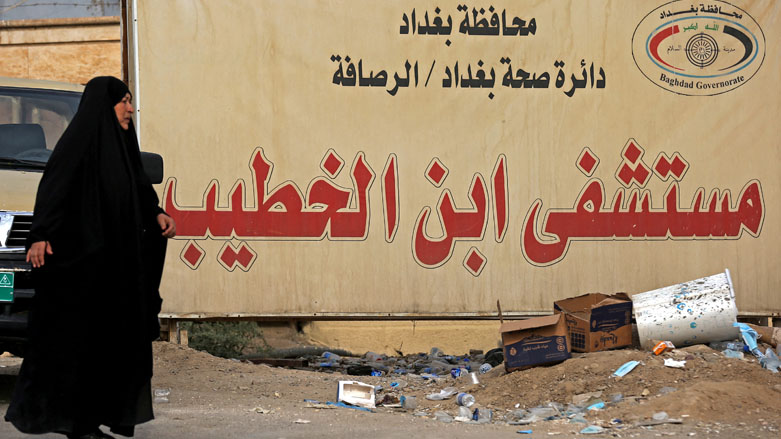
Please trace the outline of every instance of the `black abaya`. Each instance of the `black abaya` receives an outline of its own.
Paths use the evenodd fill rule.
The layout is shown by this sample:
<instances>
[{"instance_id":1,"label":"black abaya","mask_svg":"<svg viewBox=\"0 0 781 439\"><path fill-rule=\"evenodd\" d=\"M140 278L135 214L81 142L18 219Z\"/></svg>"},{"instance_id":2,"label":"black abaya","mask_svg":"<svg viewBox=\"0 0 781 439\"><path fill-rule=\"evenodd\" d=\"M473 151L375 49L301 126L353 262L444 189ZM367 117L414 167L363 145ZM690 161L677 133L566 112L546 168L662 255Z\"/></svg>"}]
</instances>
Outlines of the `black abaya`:
<instances>
[{"instance_id":1,"label":"black abaya","mask_svg":"<svg viewBox=\"0 0 781 439\"><path fill-rule=\"evenodd\" d=\"M122 130L113 107L128 93L125 84L113 77L99 77L88 82L76 114L52 153L39 185L28 246L37 241L50 241L53 254L47 255L43 266L32 270L36 293L29 319L29 345L6 417L23 433L57 432L72 434L107 424L117 434L132 436L135 425L153 419L150 386L152 371L151 341L159 334L156 317L161 303L158 291L165 244L155 217L161 212L157 196L141 166L137 140L132 122L128 130Z\"/></svg>"}]
</instances>

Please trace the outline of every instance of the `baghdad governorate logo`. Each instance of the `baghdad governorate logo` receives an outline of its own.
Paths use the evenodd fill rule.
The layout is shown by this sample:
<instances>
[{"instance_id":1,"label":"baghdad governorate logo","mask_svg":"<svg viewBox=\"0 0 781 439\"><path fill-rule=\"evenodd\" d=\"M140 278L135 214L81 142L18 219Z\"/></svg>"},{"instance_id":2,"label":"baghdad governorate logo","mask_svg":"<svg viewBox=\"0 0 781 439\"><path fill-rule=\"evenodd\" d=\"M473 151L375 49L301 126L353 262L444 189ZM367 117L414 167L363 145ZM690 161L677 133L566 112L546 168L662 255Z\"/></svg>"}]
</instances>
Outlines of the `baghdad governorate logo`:
<instances>
[{"instance_id":1,"label":"baghdad governorate logo","mask_svg":"<svg viewBox=\"0 0 781 439\"><path fill-rule=\"evenodd\" d=\"M718 0L696 5L681 1L674 1L658 7L645 16L635 30L632 40L632 54L638 68L650 81L666 90L682 95L703 96L725 93L743 85L756 74L764 61L766 44L764 34L758 23L745 11L727 2Z\"/></svg>"}]
</instances>

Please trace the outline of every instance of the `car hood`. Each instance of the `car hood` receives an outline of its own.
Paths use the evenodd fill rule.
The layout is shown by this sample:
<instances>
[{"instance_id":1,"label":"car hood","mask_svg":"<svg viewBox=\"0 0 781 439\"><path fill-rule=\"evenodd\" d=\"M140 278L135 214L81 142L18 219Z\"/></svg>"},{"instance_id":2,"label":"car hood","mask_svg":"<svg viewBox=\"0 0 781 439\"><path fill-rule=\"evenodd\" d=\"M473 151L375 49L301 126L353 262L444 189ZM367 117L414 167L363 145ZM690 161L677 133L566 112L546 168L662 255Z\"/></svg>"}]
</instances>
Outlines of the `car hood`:
<instances>
[{"instance_id":1,"label":"car hood","mask_svg":"<svg viewBox=\"0 0 781 439\"><path fill-rule=\"evenodd\" d=\"M0 169L0 196L0 210L15 211L33 211L38 184L43 172L36 172L4 169Z\"/></svg>"}]
</instances>

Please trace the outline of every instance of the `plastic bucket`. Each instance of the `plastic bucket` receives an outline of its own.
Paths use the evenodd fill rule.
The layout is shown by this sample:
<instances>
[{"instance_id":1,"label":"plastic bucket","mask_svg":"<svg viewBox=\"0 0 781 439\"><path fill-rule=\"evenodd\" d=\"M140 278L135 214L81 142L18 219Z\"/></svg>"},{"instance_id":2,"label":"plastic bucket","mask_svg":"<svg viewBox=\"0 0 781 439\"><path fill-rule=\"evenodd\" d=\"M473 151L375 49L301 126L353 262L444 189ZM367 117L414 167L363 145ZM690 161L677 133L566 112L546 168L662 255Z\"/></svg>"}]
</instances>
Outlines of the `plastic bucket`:
<instances>
[{"instance_id":1,"label":"plastic bucket","mask_svg":"<svg viewBox=\"0 0 781 439\"><path fill-rule=\"evenodd\" d=\"M677 347L734 339L738 337L739 331L733 325L737 320L737 310L732 282L728 270L723 273L643 293L632 295L633 307L641 344L644 349L651 349L655 341L670 341Z\"/></svg>"}]
</instances>

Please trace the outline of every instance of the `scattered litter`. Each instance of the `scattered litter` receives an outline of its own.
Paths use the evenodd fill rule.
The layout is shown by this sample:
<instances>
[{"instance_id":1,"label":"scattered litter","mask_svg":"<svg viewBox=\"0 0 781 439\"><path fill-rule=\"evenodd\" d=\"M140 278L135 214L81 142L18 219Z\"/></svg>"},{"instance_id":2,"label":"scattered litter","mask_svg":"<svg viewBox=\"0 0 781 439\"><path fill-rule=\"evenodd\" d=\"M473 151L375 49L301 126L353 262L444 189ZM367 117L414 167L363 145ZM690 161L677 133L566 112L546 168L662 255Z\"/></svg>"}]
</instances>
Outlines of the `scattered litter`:
<instances>
[{"instance_id":1,"label":"scattered litter","mask_svg":"<svg viewBox=\"0 0 781 439\"><path fill-rule=\"evenodd\" d=\"M459 391L454 387L446 387L437 393L433 393L426 395L426 399L431 400L443 400L448 399L457 393Z\"/></svg>"},{"instance_id":2,"label":"scattered litter","mask_svg":"<svg viewBox=\"0 0 781 439\"><path fill-rule=\"evenodd\" d=\"M533 430L529 429L530 430L518 430L517 433L520 434L533 434Z\"/></svg>"},{"instance_id":3,"label":"scattered litter","mask_svg":"<svg viewBox=\"0 0 781 439\"><path fill-rule=\"evenodd\" d=\"M308 401L304 408L323 409L336 409L336 407L315 401L316 402L309 402Z\"/></svg>"},{"instance_id":4,"label":"scattered litter","mask_svg":"<svg viewBox=\"0 0 781 439\"><path fill-rule=\"evenodd\" d=\"M598 402L588 406L587 409L588 410L590 411L595 410L600 410L605 408L605 403L601 401Z\"/></svg>"},{"instance_id":5,"label":"scattered litter","mask_svg":"<svg viewBox=\"0 0 781 439\"><path fill-rule=\"evenodd\" d=\"M535 407L529 409L529 413L533 416L538 417L542 419L553 416L557 416L560 412L554 407Z\"/></svg>"},{"instance_id":6,"label":"scattered litter","mask_svg":"<svg viewBox=\"0 0 781 439\"><path fill-rule=\"evenodd\" d=\"M661 341L655 345L652 350L654 354L658 356L665 352L667 352L674 349L675 347L673 343L669 341Z\"/></svg>"},{"instance_id":7,"label":"scattered litter","mask_svg":"<svg viewBox=\"0 0 781 439\"><path fill-rule=\"evenodd\" d=\"M154 398L153 402L156 403L168 403L169 401L170 389L168 388L164 388L162 389L154 389Z\"/></svg>"},{"instance_id":8,"label":"scattered litter","mask_svg":"<svg viewBox=\"0 0 781 439\"><path fill-rule=\"evenodd\" d=\"M294 423L299 424L308 424L312 422L310 420L300 419L301 418L294 420Z\"/></svg>"},{"instance_id":9,"label":"scattered litter","mask_svg":"<svg viewBox=\"0 0 781 439\"><path fill-rule=\"evenodd\" d=\"M434 413L434 419L444 423L449 423L453 422L453 417L451 416L447 413L443 411L438 411Z\"/></svg>"},{"instance_id":10,"label":"scattered litter","mask_svg":"<svg viewBox=\"0 0 781 439\"><path fill-rule=\"evenodd\" d=\"M664 420L652 420L642 421L634 424L636 427L640 427L660 425L665 424L683 424L683 419L677 419L669 418Z\"/></svg>"},{"instance_id":11,"label":"scattered litter","mask_svg":"<svg viewBox=\"0 0 781 439\"><path fill-rule=\"evenodd\" d=\"M764 357L760 360L760 364L765 368L773 372L773 373L777 373L781 367L781 362L776 354L772 348L767 348Z\"/></svg>"},{"instance_id":12,"label":"scattered litter","mask_svg":"<svg viewBox=\"0 0 781 439\"><path fill-rule=\"evenodd\" d=\"M462 392L458 393L456 401L459 406L470 407L475 403L475 399L471 394Z\"/></svg>"},{"instance_id":13,"label":"scattered litter","mask_svg":"<svg viewBox=\"0 0 781 439\"><path fill-rule=\"evenodd\" d=\"M602 433L604 432L604 428L600 426L592 425L585 428L580 431L581 434L597 434Z\"/></svg>"},{"instance_id":14,"label":"scattered litter","mask_svg":"<svg viewBox=\"0 0 781 439\"><path fill-rule=\"evenodd\" d=\"M742 337L750 352L752 352L757 358L762 358L763 356L757 345L757 332L745 323L739 323L737 322L732 325L738 328Z\"/></svg>"},{"instance_id":15,"label":"scattered litter","mask_svg":"<svg viewBox=\"0 0 781 439\"><path fill-rule=\"evenodd\" d=\"M399 397L393 394L385 394L380 402L376 403L376 405L391 408L402 408Z\"/></svg>"},{"instance_id":16,"label":"scattered litter","mask_svg":"<svg viewBox=\"0 0 781 439\"><path fill-rule=\"evenodd\" d=\"M375 391L374 386L356 381L339 381L337 393L337 401L368 408L373 408L375 405Z\"/></svg>"},{"instance_id":17,"label":"scattered litter","mask_svg":"<svg viewBox=\"0 0 781 439\"><path fill-rule=\"evenodd\" d=\"M574 395L572 398L572 403L576 405L580 405L588 401L593 398L600 398L602 394L601 390L596 392L591 392Z\"/></svg>"},{"instance_id":18,"label":"scattered litter","mask_svg":"<svg viewBox=\"0 0 781 439\"><path fill-rule=\"evenodd\" d=\"M664 362L664 366L674 368L679 368L683 369L685 366L686 361L685 360L679 361L674 360L670 358L666 358Z\"/></svg>"},{"instance_id":19,"label":"scattered litter","mask_svg":"<svg viewBox=\"0 0 781 439\"><path fill-rule=\"evenodd\" d=\"M616 377L622 377L624 376L633 370L636 366L640 364L640 362L638 361L633 360L628 362L624 364L615 371L612 375Z\"/></svg>"},{"instance_id":20,"label":"scattered litter","mask_svg":"<svg viewBox=\"0 0 781 439\"><path fill-rule=\"evenodd\" d=\"M477 408L475 408L472 415L472 420L479 424L486 423L490 423L493 418L493 411L490 409L486 409L480 410Z\"/></svg>"},{"instance_id":21,"label":"scattered litter","mask_svg":"<svg viewBox=\"0 0 781 439\"><path fill-rule=\"evenodd\" d=\"M340 401L341 402L333 402L329 401L325 403L328 405L337 407L354 409L362 411L371 412L373 413L374 411L370 409L365 407L357 406L350 405Z\"/></svg>"},{"instance_id":22,"label":"scattered litter","mask_svg":"<svg viewBox=\"0 0 781 439\"><path fill-rule=\"evenodd\" d=\"M741 360L745 358L744 353L739 351L736 351L731 349L727 349L722 352L725 357L730 358L741 359Z\"/></svg>"},{"instance_id":23,"label":"scattered litter","mask_svg":"<svg viewBox=\"0 0 781 439\"><path fill-rule=\"evenodd\" d=\"M412 396L408 396L402 395L400 398L401 406L402 408L407 409L414 409L418 406L417 405L416 397Z\"/></svg>"},{"instance_id":24,"label":"scattered litter","mask_svg":"<svg viewBox=\"0 0 781 439\"><path fill-rule=\"evenodd\" d=\"M262 414L268 414L273 413L273 409L265 409L259 406L248 411Z\"/></svg>"},{"instance_id":25,"label":"scattered litter","mask_svg":"<svg viewBox=\"0 0 781 439\"><path fill-rule=\"evenodd\" d=\"M652 415L652 419L657 420L655 421L660 421L668 419L669 417L667 413L663 411L655 413Z\"/></svg>"},{"instance_id":26,"label":"scattered litter","mask_svg":"<svg viewBox=\"0 0 781 439\"><path fill-rule=\"evenodd\" d=\"M450 374L453 378L457 378L468 375L470 373L464 368L453 368L450 370Z\"/></svg>"}]
</instances>

